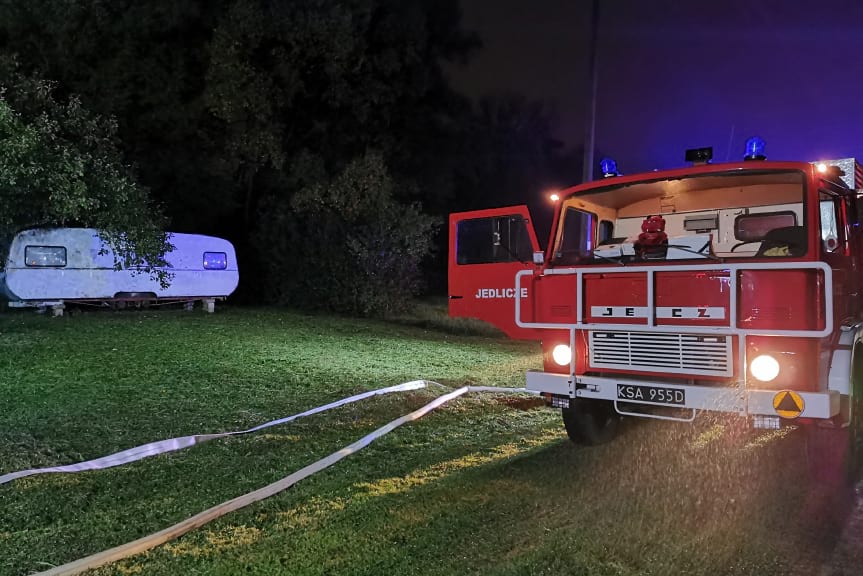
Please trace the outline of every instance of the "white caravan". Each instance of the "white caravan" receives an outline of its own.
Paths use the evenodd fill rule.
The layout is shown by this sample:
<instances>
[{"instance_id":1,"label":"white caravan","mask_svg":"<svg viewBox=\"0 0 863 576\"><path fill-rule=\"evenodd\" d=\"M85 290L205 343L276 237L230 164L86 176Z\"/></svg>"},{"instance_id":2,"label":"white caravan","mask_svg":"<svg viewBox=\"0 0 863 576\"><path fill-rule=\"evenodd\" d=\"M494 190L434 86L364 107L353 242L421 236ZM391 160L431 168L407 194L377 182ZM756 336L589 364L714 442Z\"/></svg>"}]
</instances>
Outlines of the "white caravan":
<instances>
[{"instance_id":1,"label":"white caravan","mask_svg":"<svg viewBox=\"0 0 863 576\"><path fill-rule=\"evenodd\" d=\"M11 307L51 307L56 315L62 315L64 302L117 303L150 301L185 302L190 308L196 300L201 300L206 310L212 313L216 299L224 299L236 289L240 277L233 245L225 239L197 234L169 233L168 239L175 249L165 254L166 268L173 276L168 287L164 288L146 272L114 269L114 254L100 239L97 230L88 228L52 228L48 229L30 229L19 232L12 241L4 271L0 273L0 295L8 300ZM107 253L100 254L104 247Z\"/></svg>"}]
</instances>

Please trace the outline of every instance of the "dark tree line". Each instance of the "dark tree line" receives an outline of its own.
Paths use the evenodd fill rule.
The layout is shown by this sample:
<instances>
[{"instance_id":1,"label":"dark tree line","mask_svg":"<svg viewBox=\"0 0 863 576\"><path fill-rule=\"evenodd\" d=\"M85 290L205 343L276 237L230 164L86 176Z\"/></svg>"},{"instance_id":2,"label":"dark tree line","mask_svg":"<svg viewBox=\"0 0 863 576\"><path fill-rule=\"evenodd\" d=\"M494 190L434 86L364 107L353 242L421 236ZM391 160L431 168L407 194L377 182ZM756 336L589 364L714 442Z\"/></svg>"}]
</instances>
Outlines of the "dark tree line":
<instances>
[{"instance_id":1,"label":"dark tree line","mask_svg":"<svg viewBox=\"0 0 863 576\"><path fill-rule=\"evenodd\" d=\"M465 61L480 45L479 38L462 28L458 0L71 0L1 0L0 5L0 53L17 61L17 74L51 80L56 101L79 99L82 107L101 117L116 119L116 142L122 161L163 210L170 230L220 235L231 239L240 250L242 292L246 297L367 314L395 311L422 288L423 278L440 287L447 212L535 200L535 209L542 209L540 191L550 185L574 182L581 166L552 138L549 112L518 97L497 97L473 104L450 88L443 70L447 63Z\"/></svg>"}]
</instances>

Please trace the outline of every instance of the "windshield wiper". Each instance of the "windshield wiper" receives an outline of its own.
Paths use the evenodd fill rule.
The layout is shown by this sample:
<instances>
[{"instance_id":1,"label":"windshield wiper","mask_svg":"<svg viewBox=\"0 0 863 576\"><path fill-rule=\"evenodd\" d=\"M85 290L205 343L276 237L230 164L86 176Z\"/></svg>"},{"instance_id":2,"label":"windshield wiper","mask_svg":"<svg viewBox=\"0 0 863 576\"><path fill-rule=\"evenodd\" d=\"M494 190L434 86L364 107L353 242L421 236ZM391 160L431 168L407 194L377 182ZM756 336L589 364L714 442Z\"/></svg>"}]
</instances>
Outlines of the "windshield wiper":
<instances>
[{"instance_id":1,"label":"windshield wiper","mask_svg":"<svg viewBox=\"0 0 863 576\"><path fill-rule=\"evenodd\" d=\"M509 246L503 243L495 244L504 249L506 253L514 259L514 261L517 261L523 264L531 264L531 262L521 258L510 250Z\"/></svg>"},{"instance_id":2,"label":"windshield wiper","mask_svg":"<svg viewBox=\"0 0 863 576\"><path fill-rule=\"evenodd\" d=\"M622 260L623 256L619 256L620 259L599 254L594 252L592 255L595 259L596 258L617 264L621 266L625 266L625 264Z\"/></svg>"}]
</instances>

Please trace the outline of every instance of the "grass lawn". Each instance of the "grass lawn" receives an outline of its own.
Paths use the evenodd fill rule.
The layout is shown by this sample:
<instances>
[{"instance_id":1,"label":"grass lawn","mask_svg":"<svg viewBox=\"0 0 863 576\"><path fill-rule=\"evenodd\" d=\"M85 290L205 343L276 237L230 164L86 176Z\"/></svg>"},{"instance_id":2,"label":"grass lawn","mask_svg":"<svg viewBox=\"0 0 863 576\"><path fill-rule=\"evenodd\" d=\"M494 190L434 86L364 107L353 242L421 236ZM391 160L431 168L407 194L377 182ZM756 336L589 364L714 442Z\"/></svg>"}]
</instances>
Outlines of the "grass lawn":
<instances>
[{"instance_id":1,"label":"grass lawn","mask_svg":"<svg viewBox=\"0 0 863 576\"><path fill-rule=\"evenodd\" d=\"M743 433L720 419L702 418L692 425L631 421L614 444L578 449L566 440L558 412L544 408L522 409L503 397L475 395L461 398L277 496L230 515L148 553L98 570L93 574L454 575L814 574L830 552L835 529L823 516L816 487L807 482L801 438L794 432L759 436ZM150 441L183 435L242 429L362 391L422 378L454 387L466 384L522 386L524 370L541 366L537 343L518 343L440 316L443 312L428 309L415 319L389 323L303 315L278 310L221 308L213 315L166 310L91 313L57 319L20 311L0 314L0 473L90 459ZM41 475L0 486L0 576L29 574L153 533L214 505L284 477L441 394L437 388L367 400L252 435L219 440L115 469L69 475Z\"/></svg>"}]
</instances>

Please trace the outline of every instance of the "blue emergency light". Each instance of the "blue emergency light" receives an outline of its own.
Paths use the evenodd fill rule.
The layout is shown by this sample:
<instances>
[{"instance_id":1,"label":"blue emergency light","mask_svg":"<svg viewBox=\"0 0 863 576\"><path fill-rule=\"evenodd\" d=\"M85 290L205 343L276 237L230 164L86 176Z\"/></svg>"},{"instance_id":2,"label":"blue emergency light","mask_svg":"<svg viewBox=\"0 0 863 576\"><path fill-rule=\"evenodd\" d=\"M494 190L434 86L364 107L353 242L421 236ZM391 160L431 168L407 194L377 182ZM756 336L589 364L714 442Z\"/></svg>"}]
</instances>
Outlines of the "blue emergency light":
<instances>
[{"instance_id":1,"label":"blue emergency light","mask_svg":"<svg viewBox=\"0 0 863 576\"><path fill-rule=\"evenodd\" d=\"M766 144L764 140L759 137L755 136L748 139L745 144L745 150L744 159L745 161L758 160L765 160L766 158L764 152Z\"/></svg>"},{"instance_id":2,"label":"blue emergency light","mask_svg":"<svg viewBox=\"0 0 863 576\"><path fill-rule=\"evenodd\" d=\"M613 159L607 157L600 160L600 167L604 177L611 177L618 176L617 165Z\"/></svg>"}]
</instances>

